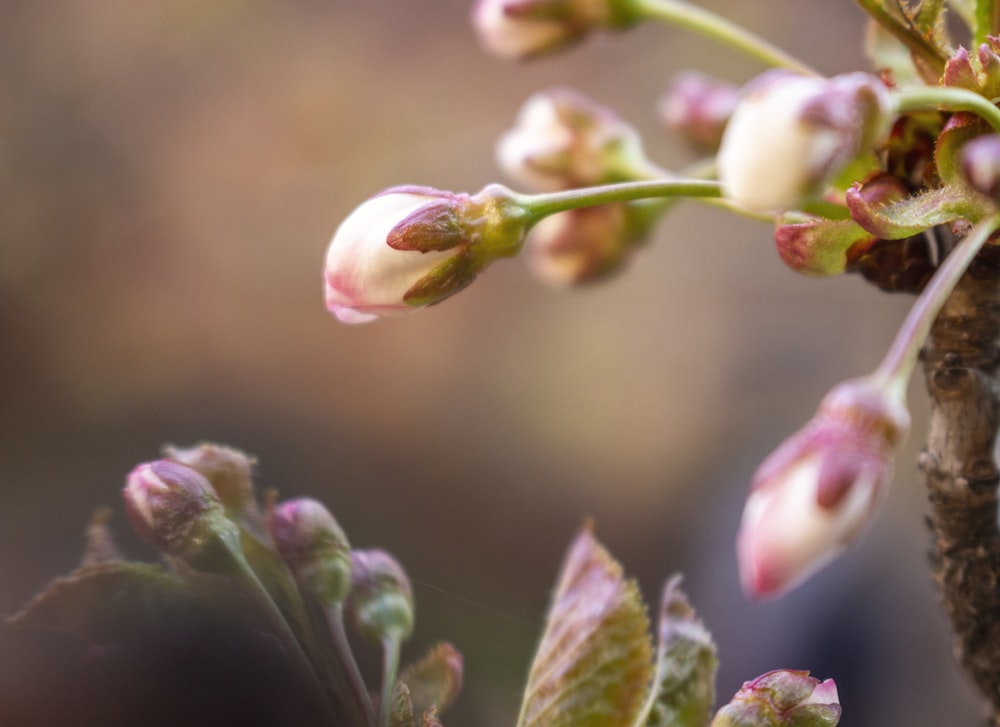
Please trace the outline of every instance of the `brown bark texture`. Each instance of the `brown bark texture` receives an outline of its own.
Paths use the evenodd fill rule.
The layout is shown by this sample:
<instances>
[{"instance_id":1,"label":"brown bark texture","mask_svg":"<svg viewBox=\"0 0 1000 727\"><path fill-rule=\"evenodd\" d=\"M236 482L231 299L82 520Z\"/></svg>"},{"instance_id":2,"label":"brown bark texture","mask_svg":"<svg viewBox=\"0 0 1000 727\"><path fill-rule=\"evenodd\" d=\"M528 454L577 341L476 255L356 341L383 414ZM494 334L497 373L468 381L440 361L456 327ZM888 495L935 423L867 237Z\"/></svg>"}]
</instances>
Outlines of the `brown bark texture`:
<instances>
[{"instance_id":1,"label":"brown bark texture","mask_svg":"<svg viewBox=\"0 0 1000 727\"><path fill-rule=\"evenodd\" d=\"M961 664L990 705L990 724L1000 727L1000 533L997 508L1000 479L997 456L997 435L1000 419L1000 249L990 245L980 255L955 290L935 322L921 356L931 403L931 411L927 447L919 462L928 486L931 511L928 521L934 537L929 560L956 636L956 651Z\"/></svg>"}]
</instances>

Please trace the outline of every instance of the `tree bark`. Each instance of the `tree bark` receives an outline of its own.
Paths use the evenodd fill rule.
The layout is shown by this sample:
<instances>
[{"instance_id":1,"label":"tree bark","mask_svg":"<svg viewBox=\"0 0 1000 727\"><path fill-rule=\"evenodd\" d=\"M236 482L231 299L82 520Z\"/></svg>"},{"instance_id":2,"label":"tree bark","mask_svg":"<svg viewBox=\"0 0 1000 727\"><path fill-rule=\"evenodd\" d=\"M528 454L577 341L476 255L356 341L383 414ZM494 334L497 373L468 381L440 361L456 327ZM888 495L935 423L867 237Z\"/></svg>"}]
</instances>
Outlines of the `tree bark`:
<instances>
[{"instance_id":1,"label":"tree bark","mask_svg":"<svg viewBox=\"0 0 1000 727\"><path fill-rule=\"evenodd\" d=\"M961 664L990 704L990 724L1000 727L1000 533L997 508L1000 477L997 455L997 433L1000 426L1000 253L995 247L986 247L964 276L935 322L921 357L931 402L931 412L927 446L919 462L928 484L931 513L927 520L933 535L930 559L933 576L938 585L955 632L957 654Z\"/></svg>"}]
</instances>

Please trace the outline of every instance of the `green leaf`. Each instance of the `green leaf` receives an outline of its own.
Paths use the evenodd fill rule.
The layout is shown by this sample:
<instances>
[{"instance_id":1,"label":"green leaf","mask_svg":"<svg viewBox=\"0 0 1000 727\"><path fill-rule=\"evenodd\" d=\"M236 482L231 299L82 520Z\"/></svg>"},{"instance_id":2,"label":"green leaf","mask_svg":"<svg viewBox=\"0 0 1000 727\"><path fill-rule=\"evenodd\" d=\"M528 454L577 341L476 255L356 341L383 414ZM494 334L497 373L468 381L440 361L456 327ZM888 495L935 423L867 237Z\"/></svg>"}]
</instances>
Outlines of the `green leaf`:
<instances>
[{"instance_id":1,"label":"green leaf","mask_svg":"<svg viewBox=\"0 0 1000 727\"><path fill-rule=\"evenodd\" d=\"M14 626L63 630L94 643L120 643L157 628L166 620L177 620L198 611L206 614L214 610L213 601L229 599L229 588L223 579L202 576L193 587L191 580L152 564L122 561L116 561L84 566L70 575L55 579L18 613L7 619Z\"/></svg>"},{"instance_id":2,"label":"green leaf","mask_svg":"<svg viewBox=\"0 0 1000 727\"><path fill-rule=\"evenodd\" d=\"M640 713L652 672L652 649L648 632L648 617L636 583L625 579L621 567L596 540L589 526L583 529L570 546L551 604L545 629L531 668L517 727L620 727L633 723Z\"/></svg>"},{"instance_id":3,"label":"green leaf","mask_svg":"<svg viewBox=\"0 0 1000 727\"><path fill-rule=\"evenodd\" d=\"M679 586L681 576L674 576L664 586L658 628L659 641L653 686L645 707L643 724L647 727L704 727L711 717L715 696L715 676L718 664L716 648L709 632L697 616Z\"/></svg>"},{"instance_id":4,"label":"green leaf","mask_svg":"<svg viewBox=\"0 0 1000 727\"><path fill-rule=\"evenodd\" d=\"M406 667L398 679L408 687L415 713L424 713L433 707L442 713L452 704L461 688L463 672L463 660L461 655L450 643L441 643L431 648L421 660Z\"/></svg>"},{"instance_id":5,"label":"green leaf","mask_svg":"<svg viewBox=\"0 0 1000 727\"><path fill-rule=\"evenodd\" d=\"M392 702L389 718L389 727L415 727L414 720L414 709L407 685L401 682L397 682L393 691Z\"/></svg>"}]
</instances>

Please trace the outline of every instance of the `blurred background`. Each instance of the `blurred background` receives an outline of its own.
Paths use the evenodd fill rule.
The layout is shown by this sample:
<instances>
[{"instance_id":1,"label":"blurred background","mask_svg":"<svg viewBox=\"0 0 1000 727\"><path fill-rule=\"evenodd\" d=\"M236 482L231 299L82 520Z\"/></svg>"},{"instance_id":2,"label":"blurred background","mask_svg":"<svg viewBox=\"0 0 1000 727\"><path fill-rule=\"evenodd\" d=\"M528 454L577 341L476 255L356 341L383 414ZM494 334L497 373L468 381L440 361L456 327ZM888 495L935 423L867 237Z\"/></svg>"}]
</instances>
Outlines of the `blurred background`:
<instances>
[{"instance_id":1,"label":"blurred background","mask_svg":"<svg viewBox=\"0 0 1000 727\"><path fill-rule=\"evenodd\" d=\"M612 107L641 130L651 157L674 168L696 158L659 129L653 105L674 72L693 66L741 83L763 69L742 57L667 26L643 26L531 64L510 64L484 55L469 29L466 0L290 0L279 4L260 0L63 0L57 3L0 3L0 601L0 612L13 613L53 577L74 569L91 509L111 504L124 546L138 558L153 554L129 534L118 494L126 472L168 443L224 442L257 455L260 486L324 499L358 547L382 546L399 556L416 583L417 631L406 657L447 638L466 655L466 686L446 725L511 726L563 550L586 516L655 605L664 579L676 571L720 646L719 697L725 701L745 680L776 667L805 668L839 683L847 726L973 723L979 704L952 661L947 627L926 569L923 489L913 460L923 437L925 397L919 381L913 387L914 430L886 507L858 547L799 590L777 602L749 603L739 590L733 542L747 484L759 459L811 416L820 397L837 381L872 369L910 304L851 278L808 280L782 267L768 227L689 202L670 212L649 249L610 284L570 293L547 290L517 260L498 263L460 296L411 316L352 328L337 323L323 308L321 276L324 249L338 222L359 202L387 186L409 183L473 192L499 177L492 146L530 92L555 84L569 85ZM88 725L94 702L141 703L144 693L124 678L111 683L79 673L81 646L64 638L3 630L0 642L0 723ZM851 2L706 1L829 74L862 68L862 14ZM185 685L180 670L196 669L179 657L135 678ZM257 675L253 699L281 701L282 683ZM238 723L276 725L261 712Z\"/></svg>"}]
</instances>

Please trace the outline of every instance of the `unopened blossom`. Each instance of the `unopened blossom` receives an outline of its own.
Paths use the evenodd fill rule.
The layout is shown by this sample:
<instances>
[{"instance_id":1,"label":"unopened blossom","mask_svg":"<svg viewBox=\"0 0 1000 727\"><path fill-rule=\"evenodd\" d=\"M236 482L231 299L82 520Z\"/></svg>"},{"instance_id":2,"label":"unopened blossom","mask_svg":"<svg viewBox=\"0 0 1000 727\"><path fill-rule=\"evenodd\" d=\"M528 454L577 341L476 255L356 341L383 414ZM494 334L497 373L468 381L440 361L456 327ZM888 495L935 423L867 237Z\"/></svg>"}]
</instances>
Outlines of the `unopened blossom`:
<instances>
[{"instance_id":1,"label":"unopened blossom","mask_svg":"<svg viewBox=\"0 0 1000 727\"><path fill-rule=\"evenodd\" d=\"M970 141L963 147L961 155L961 167L965 178L974 189L994 199L1000 199L1000 135L991 134L985 136L981 136Z\"/></svg>"},{"instance_id":2,"label":"unopened blossom","mask_svg":"<svg viewBox=\"0 0 1000 727\"><path fill-rule=\"evenodd\" d=\"M343 323L363 323L382 316L398 315L443 300L470 284L482 268L497 258L514 254L520 249L524 234L520 210L503 187L492 185L475 196L448 192L425 187L397 187L384 191L361 204L339 226L327 250L325 265L325 293L327 308Z\"/></svg>"},{"instance_id":3,"label":"unopened blossom","mask_svg":"<svg viewBox=\"0 0 1000 727\"><path fill-rule=\"evenodd\" d=\"M745 683L728 704L719 710L710 727L834 727L839 723L842 713L836 683L831 679L822 681L810 676L808 671L788 670L774 670Z\"/></svg>"},{"instance_id":4,"label":"unopened blossom","mask_svg":"<svg viewBox=\"0 0 1000 727\"><path fill-rule=\"evenodd\" d=\"M909 415L903 400L868 377L841 383L824 398L815 417L769 456L759 467L753 480L737 538L737 552L744 591L752 597L772 597L792 589L842 552L866 526L885 494L891 477L894 453L909 429Z\"/></svg>"},{"instance_id":5,"label":"unopened blossom","mask_svg":"<svg viewBox=\"0 0 1000 727\"><path fill-rule=\"evenodd\" d=\"M637 21L625 0L477 0L472 9L472 24L484 48L497 56L513 59L523 59L559 50L581 40L594 31L626 28Z\"/></svg>"},{"instance_id":6,"label":"unopened blossom","mask_svg":"<svg viewBox=\"0 0 1000 727\"><path fill-rule=\"evenodd\" d=\"M635 203L614 203L562 212L543 219L529 233L525 250L529 267L536 276L545 282L558 287L572 286L600 280L619 271L646 239L648 232L664 206L656 201Z\"/></svg>"},{"instance_id":7,"label":"unopened blossom","mask_svg":"<svg viewBox=\"0 0 1000 727\"><path fill-rule=\"evenodd\" d=\"M515 181L532 191L554 191L629 180L649 168L638 132L612 110L569 88L557 87L534 93L521 107L513 127L499 138L496 150L498 166Z\"/></svg>"},{"instance_id":8,"label":"unopened blossom","mask_svg":"<svg viewBox=\"0 0 1000 727\"><path fill-rule=\"evenodd\" d=\"M303 586L326 606L341 604L346 598L351 586L351 563L350 548L346 535L326 506L311 498L298 498L278 504L270 514L268 525L278 552Z\"/></svg>"},{"instance_id":9,"label":"unopened blossom","mask_svg":"<svg viewBox=\"0 0 1000 727\"><path fill-rule=\"evenodd\" d=\"M772 70L756 78L743 88L741 99L729 121L722 139L717 161L719 178L726 196L748 209L759 211L780 211L794 208L807 198L822 193L824 189L845 166L873 147L886 133L888 121L888 93L881 81L867 74L855 73L826 79L800 75L786 70Z\"/></svg>"},{"instance_id":10,"label":"unopened blossom","mask_svg":"<svg viewBox=\"0 0 1000 727\"><path fill-rule=\"evenodd\" d=\"M657 106L658 115L667 128L698 147L708 150L716 150L720 144L725 127L739 100L739 88L734 85L695 71L686 71L676 75L658 101Z\"/></svg>"}]
</instances>

